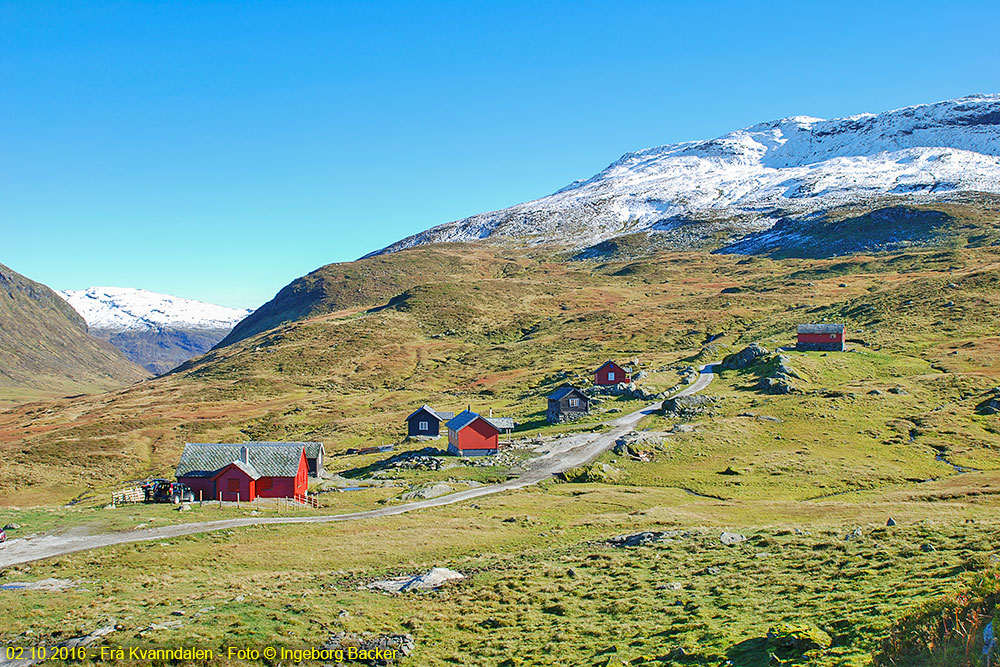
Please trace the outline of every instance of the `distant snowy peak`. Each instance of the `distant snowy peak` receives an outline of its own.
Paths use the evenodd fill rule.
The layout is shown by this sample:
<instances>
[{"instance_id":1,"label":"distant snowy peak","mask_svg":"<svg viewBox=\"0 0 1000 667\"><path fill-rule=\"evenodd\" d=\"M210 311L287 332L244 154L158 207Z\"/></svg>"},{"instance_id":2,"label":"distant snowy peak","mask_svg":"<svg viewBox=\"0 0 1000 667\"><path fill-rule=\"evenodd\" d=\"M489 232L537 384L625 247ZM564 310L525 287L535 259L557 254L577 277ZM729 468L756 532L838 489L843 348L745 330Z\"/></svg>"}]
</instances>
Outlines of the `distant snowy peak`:
<instances>
[{"instance_id":1,"label":"distant snowy peak","mask_svg":"<svg viewBox=\"0 0 1000 667\"><path fill-rule=\"evenodd\" d=\"M932 200L963 192L1000 193L1000 95L977 95L944 102L913 106L878 114L863 114L829 121L802 115L759 124L710 140L667 145L628 153L591 178L577 181L547 197L436 227L403 240L379 252L390 252L426 243L511 238L535 243L556 242L582 247L628 233L648 231L667 236L684 233L677 224L686 220L729 218L741 221L747 232L769 228L781 216L822 211L838 205L872 201L885 196L906 195L916 200Z\"/></svg>"},{"instance_id":2,"label":"distant snowy peak","mask_svg":"<svg viewBox=\"0 0 1000 667\"><path fill-rule=\"evenodd\" d=\"M230 329L250 313L251 309L234 309L134 288L92 287L85 290L65 290L60 293L86 321L90 329L112 331L124 331L162 328L185 329Z\"/></svg>"}]
</instances>

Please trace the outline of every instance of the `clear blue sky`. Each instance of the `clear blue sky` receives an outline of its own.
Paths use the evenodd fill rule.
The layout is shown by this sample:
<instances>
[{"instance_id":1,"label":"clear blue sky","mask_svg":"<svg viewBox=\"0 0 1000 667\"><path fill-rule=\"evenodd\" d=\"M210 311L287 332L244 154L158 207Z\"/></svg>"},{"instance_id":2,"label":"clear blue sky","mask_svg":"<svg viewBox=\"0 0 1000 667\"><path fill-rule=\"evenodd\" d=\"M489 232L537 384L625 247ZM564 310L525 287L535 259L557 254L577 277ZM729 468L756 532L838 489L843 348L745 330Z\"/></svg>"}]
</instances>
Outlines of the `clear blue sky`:
<instances>
[{"instance_id":1,"label":"clear blue sky","mask_svg":"<svg viewBox=\"0 0 1000 667\"><path fill-rule=\"evenodd\" d=\"M234 306L257 306L294 278L329 262L350 260L426 227L538 197L597 171L630 149L715 136L763 120L801 114L832 117L1000 90L1000 2L727 3L723 2L279 2L50 2L27 0L0 4L0 262L57 289L103 285L139 287Z\"/></svg>"}]
</instances>

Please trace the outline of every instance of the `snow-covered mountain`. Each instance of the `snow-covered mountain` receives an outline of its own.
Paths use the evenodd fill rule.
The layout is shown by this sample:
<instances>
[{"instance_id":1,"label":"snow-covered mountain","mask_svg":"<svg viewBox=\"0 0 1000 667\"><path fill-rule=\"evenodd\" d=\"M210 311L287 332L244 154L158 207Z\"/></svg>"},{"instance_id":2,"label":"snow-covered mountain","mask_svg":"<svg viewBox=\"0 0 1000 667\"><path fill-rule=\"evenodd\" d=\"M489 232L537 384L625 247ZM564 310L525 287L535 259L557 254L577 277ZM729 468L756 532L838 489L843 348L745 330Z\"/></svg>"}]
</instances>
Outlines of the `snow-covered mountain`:
<instances>
[{"instance_id":1,"label":"snow-covered mountain","mask_svg":"<svg viewBox=\"0 0 1000 667\"><path fill-rule=\"evenodd\" d=\"M122 350L128 358L155 373L165 372L191 358L207 351L226 336L236 324L250 313L251 309L234 309L134 288L92 287L85 290L64 290L59 294L86 320L90 334L109 342Z\"/></svg>"},{"instance_id":2,"label":"snow-covered mountain","mask_svg":"<svg viewBox=\"0 0 1000 667\"><path fill-rule=\"evenodd\" d=\"M691 222L704 222L701 238L723 228L733 240L748 233L767 230L781 217L807 215L846 204L871 203L903 197L912 202L939 201L966 192L1000 193L1000 95L975 95L954 100L832 120L798 116L756 125L710 140L667 145L628 153L594 177L576 182L544 198L435 227L405 239L375 253L390 252L426 243L508 238L533 243L557 242L581 248L628 233L647 231L667 245L683 245L692 236Z\"/></svg>"},{"instance_id":3,"label":"snow-covered mountain","mask_svg":"<svg viewBox=\"0 0 1000 667\"><path fill-rule=\"evenodd\" d=\"M120 331L164 327L192 329L212 329L231 328L250 313L253 309L234 309L135 288L105 287L92 287L84 290L62 290L61 294L85 320L90 328Z\"/></svg>"}]
</instances>

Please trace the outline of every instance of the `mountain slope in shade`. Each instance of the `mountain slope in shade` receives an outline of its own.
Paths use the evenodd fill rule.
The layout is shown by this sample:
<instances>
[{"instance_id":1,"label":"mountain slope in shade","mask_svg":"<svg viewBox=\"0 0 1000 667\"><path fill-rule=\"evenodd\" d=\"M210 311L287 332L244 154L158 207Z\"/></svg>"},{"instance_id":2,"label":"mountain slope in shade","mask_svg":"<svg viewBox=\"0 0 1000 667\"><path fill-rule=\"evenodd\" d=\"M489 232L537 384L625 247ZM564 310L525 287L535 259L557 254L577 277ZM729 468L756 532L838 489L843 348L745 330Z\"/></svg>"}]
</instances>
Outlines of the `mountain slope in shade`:
<instances>
[{"instance_id":1,"label":"mountain slope in shade","mask_svg":"<svg viewBox=\"0 0 1000 667\"><path fill-rule=\"evenodd\" d=\"M112 389L133 383L149 376L146 371L128 360L114 347L87 334L87 327L83 318L53 290L0 265L0 402Z\"/></svg>"},{"instance_id":2,"label":"mountain slope in shade","mask_svg":"<svg viewBox=\"0 0 1000 667\"><path fill-rule=\"evenodd\" d=\"M92 287L85 290L64 290L61 294L86 321L91 334L114 345L133 361L158 374L168 371L187 360L210 349L230 332L234 325L246 317L252 311L248 309L234 309L134 288Z\"/></svg>"},{"instance_id":3,"label":"mountain slope in shade","mask_svg":"<svg viewBox=\"0 0 1000 667\"><path fill-rule=\"evenodd\" d=\"M714 139L661 146L626 154L597 175L572 184L547 197L436 227L402 240L373 255L429 243L511 239L531 243L560 243L581 249L623 235L645 232L665 247L692 248L723 240L734 241L749 233L765 231L787 216L803 217L839 207L862 205L870 210L897 204L902 196L909 204L948 201L964 193L1000 193L1000 95L977 95L944 102L914 106L878 114L864 114L833 120L797 116L755 125Z\"/></svg>"}]
</instances>

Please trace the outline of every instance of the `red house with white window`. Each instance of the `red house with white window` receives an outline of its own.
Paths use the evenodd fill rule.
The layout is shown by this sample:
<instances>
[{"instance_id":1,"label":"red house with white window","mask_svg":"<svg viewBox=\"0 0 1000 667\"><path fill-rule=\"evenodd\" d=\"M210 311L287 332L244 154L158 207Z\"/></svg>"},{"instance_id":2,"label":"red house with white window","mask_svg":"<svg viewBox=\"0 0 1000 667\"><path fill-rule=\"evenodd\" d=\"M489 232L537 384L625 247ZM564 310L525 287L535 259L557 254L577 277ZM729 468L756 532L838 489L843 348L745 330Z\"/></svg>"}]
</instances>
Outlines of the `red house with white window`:
<instances>
[{"instance_id":1,"label":"red house with white window","mask_svg":"<svg viewBox=\"0 0 1000 667\"><path fill-rule=\"evenodd\" d=\"M811 351L846 351L845 324L799 324L797 328L797 340L796 349Z\"/></svg>"},{"instance_id":2,"label":"red house with white window","mask_svg":"<svg viewBox=\"0 0 1000 667\"><path fill-rule=\"evenodd\" d=\"M305 498L308 486L308 464L303 443L229 444L211 444L187 443L175 473L178 480L191 488L195 498L200 500L251 501L258 497Z\"/></svg>"},{"instance_id":3,"label":"red house with white window","mask_svg":"<svg viewBox=\"0 0 1000 667\"><path fill-rule=\"evenodd\" d=\"M626 371L614 362L609 360L596 371L594 385L615 385L622 382L630 382L630 377Z\"/></svg>"},{"instance_id":4,"label":"red house with white window","mask_svg":"<svg viewBox=\"0 0 1000 667\"><path fill-rule=\"evenodd\" d=\"M446 426L448 430L448 452L453 455L464 456L480 456L496 454L498 450L499 434L498 428L487 419L469 410L466 410L447 422Z\"/></svg>"}]
</instances>

